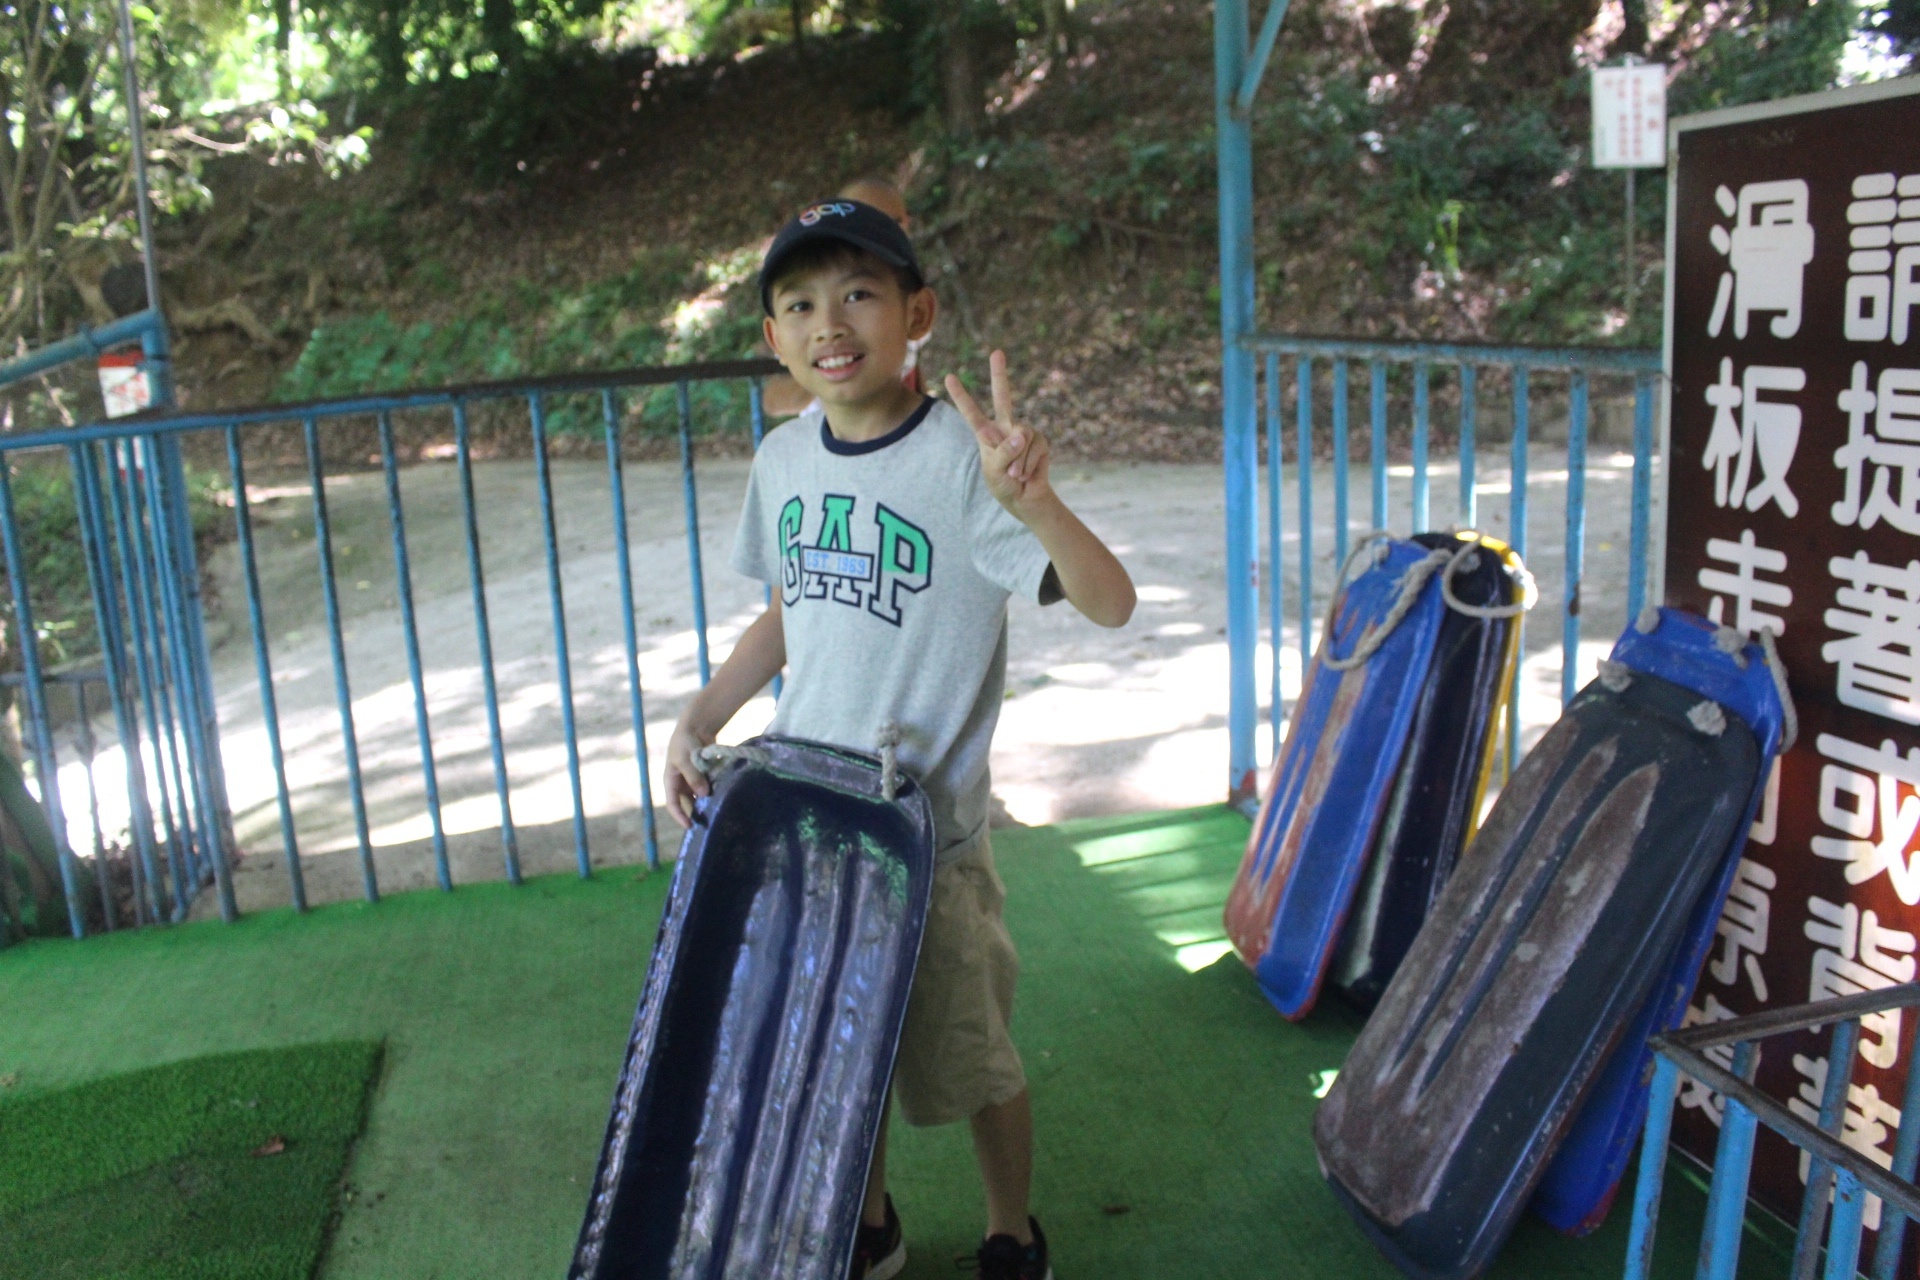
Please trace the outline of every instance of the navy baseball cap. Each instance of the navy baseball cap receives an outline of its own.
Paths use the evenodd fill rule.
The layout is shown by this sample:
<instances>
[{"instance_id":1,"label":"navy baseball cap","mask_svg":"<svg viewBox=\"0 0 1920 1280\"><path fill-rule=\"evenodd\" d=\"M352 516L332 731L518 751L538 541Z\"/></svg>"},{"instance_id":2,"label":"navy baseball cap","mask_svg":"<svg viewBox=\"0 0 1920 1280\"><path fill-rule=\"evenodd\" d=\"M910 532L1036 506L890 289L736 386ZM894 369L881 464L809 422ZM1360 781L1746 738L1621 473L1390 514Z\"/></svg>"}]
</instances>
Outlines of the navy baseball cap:
<instances>
[{"instance_id":1,"label":"navy baseball cap","mask_svg":"<svg viewBox=\"0 0 1920 1280\"><path fill-rule=\"evenodd\" d=\"M824 240L838 241L868 252L889 265L910 271L917 282L924 283L924 275L907 234L892 217L873 206L854 200L839 198L814 203L781 228L768 249L758 278L764 312L771 314L770 288L780 267L799 246Z\"/></svg>"}]
</instances>

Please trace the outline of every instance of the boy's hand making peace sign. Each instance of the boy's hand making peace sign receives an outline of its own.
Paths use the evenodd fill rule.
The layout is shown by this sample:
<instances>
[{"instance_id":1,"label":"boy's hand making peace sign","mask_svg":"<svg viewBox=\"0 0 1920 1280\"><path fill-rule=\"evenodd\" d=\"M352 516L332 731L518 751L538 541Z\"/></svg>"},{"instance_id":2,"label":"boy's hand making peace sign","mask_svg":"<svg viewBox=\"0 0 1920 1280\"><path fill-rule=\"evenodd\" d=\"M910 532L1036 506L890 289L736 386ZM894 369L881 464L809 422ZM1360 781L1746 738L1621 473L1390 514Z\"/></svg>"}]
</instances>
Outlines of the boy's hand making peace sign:
<instances>
[{"instance_id":1,"label":"boy's hand making peace sign","mask_svg":"<svg viewBox=\"0 0 1920 1280\"><path fill-rule=\"evenodd\" d=\"M990 356L991 396L995 412L988 418L958 377L949 374L944 382L954 405L968 420L976 435L984 477L991 493L1008 512L1032 530L1051 559L1048 579L1081 613L1102 626L1117 627L1129 620L1135 603L1135 590L1124 568L1105 544L1084 525L1051 488L1049 473L1050 444L1038 430L1014 420L1004 352L996 349ZM1044 603L1049 590L1043 585L1041 598Z\"/></svg>"},{"instance_id":2,"label":"boy's hand making peace sign","mask_svg":"<svg viewBox=\"0 0 1920 1280\"><path fill-rule=\"evenodd\" d=\"M991 494L1014 515L1031 524L1030 516L1052 497L1049 475L1049 443L1041 433L1014 420L1005 353L996 349L990 356L991 397L995 414L989 418L956 375L948 374L945 384L953 403L967 419L976 433L984 475Z\"/></svg>"}]
</instances>

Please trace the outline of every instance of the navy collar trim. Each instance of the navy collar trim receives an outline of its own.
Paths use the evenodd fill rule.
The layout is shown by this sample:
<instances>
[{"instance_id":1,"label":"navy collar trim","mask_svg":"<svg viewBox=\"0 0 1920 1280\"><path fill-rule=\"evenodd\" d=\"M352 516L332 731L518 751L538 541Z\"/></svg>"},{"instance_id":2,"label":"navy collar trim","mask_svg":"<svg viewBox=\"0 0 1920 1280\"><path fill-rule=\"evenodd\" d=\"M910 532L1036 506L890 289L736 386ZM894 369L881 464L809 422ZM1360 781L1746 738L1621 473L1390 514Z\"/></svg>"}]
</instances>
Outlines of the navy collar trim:
<instances>
[{"instance_id":1,"label":"navy collar trim","mask_svg":"<svg viewBox=\"0 0 1920 1280\"><path fill-rule=\"evenodd\" d=\"M897 427L882 436L864 441L844 441L834 436L824 415L821 422L821 443L831 453L843 456L856 456L876 452L900 441L913 432L924 420L936 402L933 398L924 396L913 413Z\"/></svg>"}]
</instances>

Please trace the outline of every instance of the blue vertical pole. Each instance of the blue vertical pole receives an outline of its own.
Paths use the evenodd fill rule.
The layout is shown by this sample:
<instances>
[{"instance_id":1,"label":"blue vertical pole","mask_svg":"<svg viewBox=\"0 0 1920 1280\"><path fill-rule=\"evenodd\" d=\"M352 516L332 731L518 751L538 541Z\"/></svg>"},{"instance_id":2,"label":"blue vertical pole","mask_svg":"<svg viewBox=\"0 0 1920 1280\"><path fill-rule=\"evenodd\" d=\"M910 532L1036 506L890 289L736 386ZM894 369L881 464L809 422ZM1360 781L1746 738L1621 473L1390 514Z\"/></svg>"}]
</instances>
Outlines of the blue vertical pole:
<instances>
[{"instance_id":1,"label":"blue vertical pole","mask_svg":"<svg viewBox=\"0 0 1920 1280\"><path fill-rule=\"evenodd\" d=\"M690 393L686 382L676 384L678 415L678 435L682 468L683 492L687 531L691 597L696 635L698 667L702 687L708 683L711 673L695 468L691 438Z\"/></svg>"},{"instance_id":2,"label":"blue vertical pole","mask_svg":"<svg viewBox=\"0 0 1920 1280\"><path fill-rule=\"evenodd\" d=\"M224 862L224 846L231 838L232 820L220 750L220 740L211 671L210 649L205 632L201 580L190 508L189 490L178 436L150 437L149 450L153 456L167 507L168 539L155 545L169 547L176 576L174 592L180 604L181 629L188 688L196 713L192 719L193 736L188 741L200 744L199 771L210 808L209 846L221 848L218 860Z\"/></svg>"},{"instance_id":3,"label":"blue vertical pole","mask_svg":"<svg viewBox=\"0 0 1920 1280\"><path fill-rule=\"evenodd\" d=\"M1333 398L1332 426L1333 434L1334 486L1334 558L1336 566L1344 566L1348 555L1349 517L1349 402L1348 365L1342 358L1333 362L1332 394Z\"/></svg>"},{"instance_id":4,"label":"blue vertical pole","mask_svg":"<svg viewBox=\"0 0 1920 1280\"><path fill-rule=\"evenodd\" d=\"M1757 1120L1753 1112L1733 1098L1726 1098L1720 1135L1716 1151L1695 1280L1736 1280ZM1746 1041L1737 1045L1731 1072L1742 1081L1751 1081L1758 1054L1756 1042Z\"/></svg>"},{"instance_id":5,"label":"blue vertical pole","mask_svg":"<svg viewBox=\"0 0 1920 1280\"><path fill-rule=\"evenodd\" d=\"M591 871L585 815L567 633L542 395L537 393L529 397L534 452L540 492L553 629L572 805L577 867L581 878L590 878Z\"/></svg>"},{"instance_id":6,"label":"blue vertical pole","mask_svg":"<svg viewBox=\"0 0 1920 1280\"><path fill-rule=\"evenodd\" d=\"M1388 529L1387 424L1387 370L1383 361L1370 362L1370 409L1373 529L1380 530Z\"/></svg>"},{"instance_id":7,"label":"blue vertical pole","mask_svg":"<svg viewBox=\"0 0 1920 1280\"><path fill-rule=\"evenodd\" d=\"M303 913L308 907L290 800L266 627L263 613L239 428L228 425L225 435L233 486L236 529L240 548L263 716L276 783L277 801L294 910Z\"/></svg>"},{"instance_id":8,"label":"blue vertical pole","mask_svg":"<svg viewBox=\"0 0 1920 1280\"><path fill-rule=\"evenodd\" d=\"M1848 1170L1838 1170L1832 1226L1828 1242L1827 1266L1824 1274L1825 1280L1855 1280L1860 1250L1864 1211L1867 1195L1857 1177Z\"/></svg>"},{"instance_id":9,"label":"blue vertical pole","mask_svg":"<svg viewBox=\"0 0 1920 1280\"><path fill-rule=\"evenodd\" d=\"M1411 502L1412 512L1411 532L1422 532L1428 529L1429 501L1428 456L1430 375L1428 362L1420 361L1414 365L1414 414L1412 452L1413 469Z\"/></svg>"},{"instance_id":10,"label":"blue vertical pole","mask_svg":"<svg viewBox=\"0 0 1920 1280\"><path fill-rule=\"evenodd\" d=\"M93 445L77 445L72 448L83 540L89 553L89 577L95 611L100 621L103 657L116 729L121 743L128 790L130 831L135 856L145 877L149 903L156 920L161 912L154 887L155 863L153 844L154 826L147 799L137 708L129 706L128 647L114 581L112 536L107 523L97 454ZM134 890L138 908L139 885Z\"/></svg>"},{"instance_id":11,"label":"blue vertical pole","mask_svg":"<svg viewBox=\"0 0 1920 1280\"><path fill-rule=\"evenodd\" d=\"M1565 549L1562 682L1561 686L1563 706L1572 700L1576 691L1581 625L1580 620L1585 528L1585 482L1589 405L1587 376L1584 371L1576 370L1571 374Z\"/></svg>"},{"instance_id":12,"label":"blue vertical pole","mask_svg":"<svg viewBox=\"0 0 1920 1280\"><path fill-rule=\"evenodd\" d=\"M1265 405L1268 463L1268 562L1270 566L1268 591L1271 673L1270 721L1272 750L1270 758L1278 760L1284 721L1284 700L1282 674L1284 599L1282 500L1284 468L1284 455L1281 375L1278 354L1268 354L1265 363Z\"/></svg>"},{"instance_id":13,"label":"blue vertical pole","mask_svg":"<svg viewBox=\"0 0 1920 1280\"><path fill-rule=\"evenodd\" d=\"M1515 554L1524 561L1527 551L1527 465L1530 404L1529 369L1522 364L1512 367L1512 438L1510 451L1509 543ZM1515 665L1509 697L1507 764L1509 772L1517 766L1519 756L1522 682L1525 654L1525 614L1512 619L1517 632L1516 645L1520 660Z\"/></svg>"},{"instance_id":14,"label":"blue vertical pole","mask_svg":"<svg viewBox=\"0 0 1920 1280\"><path fill-rule=\"evenodd\" d=\"M1907 1182L1912 1182L1920 1162L1920 1074L1909 1071L1891 1171L1893 1176ZM1871 1280L1896 1280L1908 1222L1907 1216L1892 1204L1883 1204L1882 1218L1877 1240Z\"/></svg>"},{"instance_id":15,"label":"blue vertical pole","mask_svg":"<svg viewBox=\"0 0 1920 1280\"><path fill-rule=\"evenodd\" d=\"M1649 535L1653 441L1653 383L1650 375L1640 373L1635 380L1634 421L1634 466L1632 482L1628 600L1628 620L1636 619L1645 604L1648 577Z\"/></svg>"},{"instance_id":16,"label":"blue vertical pole","mask_svg":"<svg viewBox=\"0 0 1920 1280\"><path fill-rule=\"evenodd\" d=\"M74 856L69 846L57 778L57 764L47 708L23 548L11 486L11 460L0 453L0 538L4 538L4 556L15 604L15 624L24 672L36 766L41 798L53 835L72 936L78 939L86 935Z\"/></svg>"},{"instance_id":17,"label":"blue vertical pole","mask_svg":"<svg viewBox=\"0 0 1920 1280\"><path fill-rule=\"evenodd\" d=\"M340 615L323 468L316 420L310 417L302 420L315 518L316 550L321 577L349 788L350 800L356 829L364 895L369 902L378 902L379 896L376 871L373 859Z\"/></svg>"},{"instance_id":18,"label":"blue vertical pole","mask_svg":"<svg viewBox=\"0 0 1920 1280\"><path fill-rule=\"evenodd\" d=\"M1458 508L1462 527L1470 529L1477 528L1476 453L1476 366L1464 363L1460 368L1461 411L1459 441L1460 491Z\"/></svg>"},{"instance_id":19,"label":"blue vertical pole","mask_svg":"<svg viewBox=\"0 0 1920 1280\"><path fill-rule=\"evenodd\" d=\"M151 628L152 613L140 510L136 500L139 488L128 471L138 463L130 440L108 443L109 484L116 535L120 548L121 587L128 604L134 650L134 664L153 746L153 786L158 790L160 826L166 846L168 872L172 882L175 918L184 917L189 899L182 845L182 828L187 820L184 812L176 825L169 781L172 740L161 715L162 681L158 632ZM162 912L156 905L156 919ZM142 787L149 785L143 776Z\"/></svg>"},{"instance_id":20,"label":"blue vertical pole","mask_svg":"<svg viewBox=\"0 0 1920 1280\"><path fill-rule=\"evenodd\" d=\"M465 531L478 647L489 730L489 744L501 818L501 836L508 883L520 885L522 878L517 845L517 833L511 810L510 788L501 723L472 472L470 430L464 402L456 401L453 407L456 436L456 453L461 485Z\"/></svg>"},{"instance_id":21,"label":"blue vertical pole","mask_svg":"<svg viewBox=\"0 0 1920 1280\"><path fill-rule=\"evenodd\" d=\"M1651 1275L1653 1252L1678 1077L1676 1065L1663 1055L1656 1055L1647 1119L1644 1127L1635 1186L1632 1221L1624 1280L1646 1280Z\"/></svg>"},{"instance_id":22,"label":"blue vertical pole","mask_svg":"<svg viewBox=\"0 0 1920 1280\"><path fill-rule=\"evenodd\" d=\"M113 587L113 532L108 523L108 507L98 454L91 445L76 445L75 461L84 475L87 513L91 523L95 565L89 573L94 589L94 611L100 618L115 730L121 740L121 760L127 769L127 807L135 858L140 859L140 873L146 877L146 895L155 920L161 915L154 863L154 813L146 795L146 768L140 744L140 709L129 700L129 648L127 644L127 619L120 615L119 594ZM121 558L128 554L125 545L121 545Z\"/></svg>"},{"instance_id":23,"label":"blue vertical pole","mask_svg":"<svg viewBox=\"0 0 1920 1280\"><path fill-rule=\"evenodd\" d=\"M1300 654L1303 688L1314 643L1313 626L1314 555L1313 550L1313 499L1311 359L1303 356L1297 359L1296 437L1300 544Z\"/></svg>"},{"instance_id":24,"label":"blue vertical pole","mask_svg":"<svg viewBox=\"0 0 1920 1280\"><path fill-rule=\"evenodd\" d=\"M406 655L414 700L417 735L421 757L425 795L429 814L437 881L441 890L450 890L452 886L434 754L413 597L402 498L390 414L382 411L377 417L390 525L396 568L396 581Z\"/></svg>"},{"instance_id":25,"label":"blue vertical pole","mask_svg":"<svg viewBox=\"0 0 1920 1280\"><path fill-rule=\"evenodd\" d=\"M84 767L92 838L91 852L94 862L96 886L100 895L104 926L107 931L114 931L117 927L112 891L106 869L105 844L100 812L97 781L94 775L96 752L86 694L86 677L74 679L71 686L75 705L77 746Z\"/></svg>"},{"instance_id":26,"label":"blue vertical pole","mask_svg":"<svg viewBox=\"0 0 1920 1280\"><path fill-rule=\"evenodd\" d=\"M195 639L199 608L197 583L191 595L183 589L183 576L190 572L197 578L191 557L177 545L184 525L191 537L191 525L185 521L186 494L169 482L169 474L184 474L177 465L170 465L155 436L144 437L148 462L146 476L154 522L155 563L169 630L169 646L173 656L183 743L189 764L190 798L198 810L197 826L205 856L212 871L223 920L231 922L238 914L227 857L226 834L230 827L222 802L224 793L219 782L217 723L211 717L211 693L201 685L208 669L198 661L205 656L204 645ZM179 462L177 446L172 452L173 463Z\"/></svg>"},{"instance_id":27,"label":"blue vertical pole","mask_svg":"<svg viewBox=\"0 0 1920 1280\"><path fill-rule=\"evenodd\" d=\"M1826 1223L1834 1171L1826 1161L1811 1155L1798 1229L1792 1271L1793 1280L1812 1280L1815 1270ZM1830 1048L1819 1116L1820 1129L1839 1137L1844 1119L1860 1023L1852 1019L1835 1024Z\"/></svg>"},{"instance_id":28,"label":"blue vertical pole","mask_svg":"<svg viewBox=\"0 0 1920 1280\"><path fill-rule=\"evenodd\" d=\"M659 867L657 831L651 788L642 688L637 653L637 641L628 526L618 412L613 391L603 389L602 402L611 495L617 571L619 577L623 627L630 696L630 712L635 741L647 865L651 870Z\"/></svg>"},{"instance_id":29,"label":"blue vertical pole","mask_svg":"<svg viewBox=\"0 0 1920 1280\"><path fill-rule=\"evenodd\" d=\"M1257 435L1254 361L1244 342L1253 333L1255 312L1251 132L1249 120L1234 105L1249 63L1250 28L1246 0L1216 0L1214 11L1214 51L1222 365L1223 444L1229 663L1229 793L1233 800L1250 800L1256 795L1254 731L1257 716L1254 665L1257 644L1256 571L1257 517L1256 513Z\"/></svg>"}]
</instances>

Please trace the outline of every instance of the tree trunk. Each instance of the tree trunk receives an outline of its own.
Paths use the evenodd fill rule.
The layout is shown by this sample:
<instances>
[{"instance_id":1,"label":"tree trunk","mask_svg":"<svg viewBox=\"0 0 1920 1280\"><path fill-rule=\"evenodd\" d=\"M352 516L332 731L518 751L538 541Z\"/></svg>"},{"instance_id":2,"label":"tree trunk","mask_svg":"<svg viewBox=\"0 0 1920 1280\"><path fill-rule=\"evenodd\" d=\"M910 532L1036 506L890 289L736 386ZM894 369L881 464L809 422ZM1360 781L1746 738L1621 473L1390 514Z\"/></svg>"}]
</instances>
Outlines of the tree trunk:
<instances>
[{"instance_id":1,"label":"tree trunk","mask_svg":"<svg viewBox=\"0 0 1920 1280\"><path fill-rule=\"evenodd\" d=\"M1647 14L1647 0L1624 0L1623 8L1624 22L1623 29L1611 52L1617 55L1631 55L1642 56L1646 54L1650 36Z\"/></svg>"},{"instance_id":2,"label":"tree trunk","mask_svg":"<svg viewBox=\"0 0 1920 1280\"><path fill-rule=\"evenodd\" d=\"M797 49L804 49L804 33L806 18L806 0L789 0L789 8L793 40Z\"/></svg>"},{"instance_id":3,"label":"tree trunk","mask_svg":"<svg viewBox=\"0 0 1920 1280\"><path fill-rule=\"evenodd\" d=\"M943 114L948 132L957 138L968 138L977 133L984 117L984 86L981 80L972 31L966 20L964 2L951 4L944 28L941 49L941 67Z\"/></svg>"},{"instance_id":4,"label":"tree trunk","mask_svg":"<svg viewBox=\"0 0 1920 1280\"><path fill-rule=\"evenodd\" d=\"M292 0L274 0L276 72L279 98L283 103L292 99L292 82L290 52L290 43L293 20Z\"/></svg>"},{"instance_id":5,"label":"tree trunk","mask_svg":"<svg viewBox=\"0 0 1920 1280\"><path fill-rule=\"evenodd\" d=\"M523 41L517 26L517 14L513 0L483 0L482 13L483 30L488 47L497 56L503 69L517 63L523 50Z\"/></svg>"},{"instance_id":6,"label":"tree trunk","mask_svg":"<svg viewBox=\"0 0 1920 1280\"><path fill-rule=\"evenodd\" d=\"M1043 0L1043 13L1046 43L1050 53L1070 57L1074 51L1074 39L1072 26L1065 0Z\"/></svg>"},{"instance_id":7,"label":"tree trunk","mask_svg":"<svg viewBox=\"0 0 1920 1280\"><path fill-rule=\"evenodd\" d=\"M390 93L404 89L408 81L406 51L403 35L404 17L403 8L404 0L384 0L379 9L375 39L376 62L380 69L381 87Z\"/></svg>"}]
</instances>

